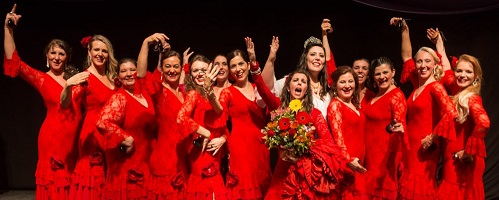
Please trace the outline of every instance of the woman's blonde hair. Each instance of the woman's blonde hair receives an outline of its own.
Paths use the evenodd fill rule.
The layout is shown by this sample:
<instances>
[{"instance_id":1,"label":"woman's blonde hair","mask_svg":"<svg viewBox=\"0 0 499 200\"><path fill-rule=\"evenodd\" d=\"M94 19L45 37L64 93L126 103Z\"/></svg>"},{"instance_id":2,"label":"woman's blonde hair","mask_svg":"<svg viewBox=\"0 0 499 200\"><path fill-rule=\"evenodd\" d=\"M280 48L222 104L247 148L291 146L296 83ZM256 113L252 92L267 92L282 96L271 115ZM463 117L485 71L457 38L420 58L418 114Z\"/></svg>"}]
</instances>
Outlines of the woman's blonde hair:
<instances>
[{"instance_id":1,"label":"woman's blonde hair","mask_svg":"<svg viewBox=\"0 0 499 200\"><path fill-rule=\"evenodd\" d=\"M473 83L462 90L453 97L453 101L456 107L458 114L457 121L461 123L465 122L469 114L469 105L468 101L470 96L476 95L480 95L481 85L483 79L481 66L479 61L476 57L466 54L462 54L459 58L457 62L457 66L461 62L469 62L472 66L474 74L474 78Z\"/></svg>"}]
</instances>

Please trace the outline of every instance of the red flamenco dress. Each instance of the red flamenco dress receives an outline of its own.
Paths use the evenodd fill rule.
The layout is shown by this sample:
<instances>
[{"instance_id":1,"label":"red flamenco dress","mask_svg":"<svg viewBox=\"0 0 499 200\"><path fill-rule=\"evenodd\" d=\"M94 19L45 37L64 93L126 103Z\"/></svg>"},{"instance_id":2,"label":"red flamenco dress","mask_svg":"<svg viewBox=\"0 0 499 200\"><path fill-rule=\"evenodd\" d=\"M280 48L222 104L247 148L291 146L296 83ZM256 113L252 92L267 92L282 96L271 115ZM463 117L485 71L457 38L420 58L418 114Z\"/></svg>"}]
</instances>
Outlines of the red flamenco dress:
<instances>
[{"instance_id":1,"label":"red flamenco dress","mask_svg":"<svg viewBox=\"0 0 499 200\"><path fill-rule=\"evenodd\" d=\"M151 172L151 179L148 183L149 199L165 200L176 199L184 199L186 186L189 173L187 156L188 149L192 144L192 140L186 138L182 139L179 133L182 130L180 124L177 123L177 116L182 104L182 103L173 92L162 84L161 76L158 70L154 70L153 78L147 78L152 76L146 75L149 91L151 92L156 110L156 118L158 122L158 131L157 142L154 144L149 163ZM183 94L183 90L178 90Z\"/></svg>"},{"instance_id":2,"label":"red flamenco dress","mask_svg":"<svg viewBox=\"0 0 499 200\"><path fill-rule=\"evenodd\" d=\"M107 167L106 174L106 181L104 193L105 199L110 199L114 200L121 199L148 199L147 194L147 187L150 176L149 161L152 150L152 144L156 137L157 133L157 124L153 102L149 94L144 90L140 91L140 83L136 83L136 91L133 95L140 95L146 100L147 104L145 105L141 103L131 94L122 88L112 95L101 111L96 125L99 131L105 138L105 154ZM123 140L130 136L134 138L132 151L128 153L120 151L120 145Z\"/></svg>"},{"instance_id":3,"label":"red flamenco dress","mask_svg":"<svg viewBox=\"0 0 499 200\"><path fill-rule=\"evenodd\" d=\"M73 110L72 115L65 115L59 107L60 95L63 88L57 81L47 74L34 69L21 60L15 50L11 59L4 58L4 74L13 77L17 77L18 75L30 84L40 93L47 111L44 121L40 128L38 138L38 160L35 174L36 180L36 190L35 199L69 199L69 192L71 180L71 174L75 166L77 156L76 145L76 141L78 125L81 119L81 110Z\"/></svg>"},{"instance_id":4,"label":"red flamenco dress","mask_svg":"<svg viewBox=\"0 0 499 200\"><path fill-rule=\"evenodd\" d=\"M216 199L224 200L228 199L228 192L225 187L223 177L220 171L221 167L221 162L224 152L223 148L218 151L214 156L212 152L206 151L202 151L202 148L191 145L188 153L188 157L190 169L190 174L186 191L186 199L191 200L209 200ZM217 114L213 109L208 99L204 98L196 89L187 92L185 100L178 114L178 120L184 129L182 132L183 136L189 138L191 142L199 136L195 131L201 126L209 130L211 133L210 139L223 136L227 134L226 121L221 119L221 113Z\"/></svg>"},{"instance_id":5,"label":"red flamenco dress","mask_svg":"<svg viewBox=\"0 0 499 200\"><path fill-rule=\"evenodd\" d=\"M436 195L437 185L436 175L438 163L441 155L441 140L437 138L429 149L423 150L421 146L421 140L431 133L441 136L447 140L455 140L455 135L454 120L457 115L455 108L442 83L437 80L425 86L422 92L416 98L413 91L407 100L407 131L409 138L409 149L404 155L403 163L404 167L400 180L400 197L403 199L434 199ZM404 68L414 66L414 61L411 59L404 63Z\"/></svg>"},{"instance_id":6,"label":"red flamenco dress","mask_svg":"<svg viewBox=\"0 0 499 200\"><path fill-rule=\"evenodd\" d=\"M329 162L338 164L333 169L333 165L328 168L331 179L324 178L326 174L326 167L321 166L317 168L310 168L310 166L305 170L295 166L295 163L281 159L278 159L270 184L269 189L264 199L268 200L301 197L300 191L305 190L309 190L308 197L316 198L329 196L329 199L339 199L339 191L337 187L341 181L341 175L337 176L332 175L339 174L341 170L349 171L346 168L346 158L342 155L339 147L333 144L332 137L327 124L322 114L318 109L314 108L309 115L312 122L315 128L316 142L317 148L311 148L319 154L324 143L332 147L324 147L329 150L328 154L324 152L324 156L329 155L324 159L333 160ZM267 88L260 74L257 74L252 76L258 91L267 105L269 110L274 110L278 108L281 103L279 98L274 96L272 92ZM313 175L307 170L313 170L317 177L309 184L304 180L297 177ZM298 163L302 164L312 160L309 155L301 155L305 158L298 158ZM291 185L286 184L286 180L293 181ZM318 188L327 188L327 190L315 190ZM349 174L353 177L353 172Z\"/></svg>"},{"instance_id":7,"label":"red flamenco dress","mask_svg":"<svg viewBox=\"0 0 499 200\"><path fill-rule=\"evenodd\" d=\"M367 170L366 175L366 191L369 197L375 199L397 199L398 193L399 181L398 176L399 172L399 168L404 150L408 145L408 135L406 130L405 133L395 133L389 134L386 130L386 126L394 120L401 123L406 127L406 121L407 109L406 100L404 95L400 88L395 88L387 92L377 100L367 99L367 104L360 109L365 115L366 119L364 127L365 137L365 153L366 151L364 166Z\"/></svg>"},{"instance_id":8,"label":"red flamenco dress","mask_svg":"<svg viewBox=\"0 0 499 200\"><path fill-rule=\"evenodd\" d=\"M79 132L78 147L79 154L74 173L73 182L70 194L72 198L77 200L98 199L103 199L103 191L105 179L105 161L103 149L104 147L104 139L95 126L100 112L102 108L110 97L116 92L116 88L114 89L109 88L90 72L87 82L73 87L72 93L73 101L75 107L83 106L84 114L83 124Z\"/></svg>"},{"instance_id":9,"label":"red flamenco dress","mask_svg":"<svg viewBox=\"0 0 499 200\"><path fill-rule=\"evenodd\" d=\"M485 168L486 148L484 140L490 126L490 119L483 106L481 96L475 94L468 97L469 113L467 119L463 123L455 122L456 136L456 140L452 141L445 141L442 146L443 150L443 170L441 183L438 189L438 199L466 200L469 199L485 199L485 192L482 178ZM459 91L460 87L455 84L455 79L452 70L448 70L442 80L446 88L454 91L454 95ZM453 154L463 149L468 154L472 155L473 160L466 160L462 161L453 158Z\"/></svg>"},{"instance_id":10,"label":"red flamenco dress","mask_svg":"<svg viewBox=\"0 0 499 200\"><path fill-rule=\"evenodd\" d=\"M265 127L268 120L266 106L260 106L257 102L256 98L251 100L246 97L235 86L230 86L222 90L219 101L223 107L222 121L226 121L230 115L232 123L232 130L227 138L227 142L230 156L229 163L229 171L226 178L226 185L231 196L230 199L263 199L268 189L272 175L270 164L270 153L265 144L262 143L262 137L261 128ZM252 87L256 90L254 83Z\"/></svg>"},{"instance_id":11,"label":"red flamenco dress","mask_svg":"<svg viewBox=\"0 0 499 200\"><path fill-rule=\"evenodd\" d=\"M348 160L348 162L352 162L356 158L358 158L361 165L364 165L365 161L365 152L364 131L365 117L363 113L358 110L353 110L337 98L333 98L328 106L327 113L328 124L331 129L334 142L342 149L342 153ZM356 171L355 176L355 182L351 185L340 185L341 199L366 199L366 191L365 174Z\"/></svg>"}]
</instances>

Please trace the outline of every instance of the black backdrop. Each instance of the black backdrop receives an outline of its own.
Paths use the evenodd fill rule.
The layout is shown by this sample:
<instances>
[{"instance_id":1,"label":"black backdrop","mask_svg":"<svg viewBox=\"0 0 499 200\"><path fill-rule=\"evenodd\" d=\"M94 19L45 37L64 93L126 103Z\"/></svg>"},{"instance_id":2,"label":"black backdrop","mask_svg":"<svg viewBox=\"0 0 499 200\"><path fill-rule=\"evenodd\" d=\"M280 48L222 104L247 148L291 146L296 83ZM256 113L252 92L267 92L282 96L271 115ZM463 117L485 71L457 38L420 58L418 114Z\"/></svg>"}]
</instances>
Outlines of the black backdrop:
<instances>
[{"instance_id":1,"label":"black backdrop","mask_svg":"<svg viewBox=\"0 0 499 200\"><path fill-rule=\"evenodd\" d=\"M313 35L320 38L320 24L323 18L330 18L335 31L328 37L338 65L351 65L353 59L360 57L371 59L381 56L388 56L398 67L399 72L402 64L400 56L400 33L389 25L389 20L393 15L411 19L409 23L414 51L421 46L433 46L426 38L426 28L437 27L445 33L447 51L449 55L471 54L479 58L482 63L485 82L482 89L485 107L491 119L491 126L486 139L488 155L484 181L487 199L499 198L498 175L498 138L499 130L496 123L498 107L493 103L499 101L498 93L493 86L499 84L499 63L497 51L499 44L499 9L480 9L462 13L433 11L431 13L407 11L402 12L352 1L344 1L340 3L316 1L297 3L274 3L270 2L253 4L248 1L223 1L201 2L165 1L159 3L146 0L129 3L99 0L32 1L28 0L2 0L0 4L0 16L5 16L14 3L18 4L17 13L23 15L20 23L15 31L16 44L22 59L32 66L40 70L46 70L43 49L51 38L60 38L69 42L74 48L73 63L80 67L86 53L79 43L82 37L98 33L105 35L112 41L117 58L137 56L143 39L155 32L164 32L171 38L170 42L175 50L182 52L189 46L196 53L201 53L211 57L218 53L226 53L235 48L245 48L243 37L250 36L256 44L257 59L261 62L265 61L273 34L280 37L280 47L276 64L276 73L279 77L294 69L302 49L304 40ZM37 134L45 114L45 108L39 94L23 80L0 75L0 190L13 189L34 189L35 185L34 173L37 159ZM407 96L411 86L402 85Z\"/></svg>"}]
</instances>

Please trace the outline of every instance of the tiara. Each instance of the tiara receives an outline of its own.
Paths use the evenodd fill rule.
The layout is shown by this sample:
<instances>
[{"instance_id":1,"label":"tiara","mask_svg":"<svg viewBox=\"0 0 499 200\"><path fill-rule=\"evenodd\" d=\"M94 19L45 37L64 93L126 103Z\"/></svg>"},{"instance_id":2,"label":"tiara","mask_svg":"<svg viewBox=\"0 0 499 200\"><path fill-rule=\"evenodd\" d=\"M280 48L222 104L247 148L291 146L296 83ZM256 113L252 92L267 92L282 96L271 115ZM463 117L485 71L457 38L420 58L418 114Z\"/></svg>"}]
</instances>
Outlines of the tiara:
<instances>
[{"instance_id":1,"label":"tiara","mask_svg":"<svg viewBox=\"0 0 499 200\"><path fill-rule=\"evenodd\" d=\"M305 48L310 44L318 44L322 45L322 41L319 39L313 36L310 36L304 43L304 48Z\"/></svg>"}]
</instances>

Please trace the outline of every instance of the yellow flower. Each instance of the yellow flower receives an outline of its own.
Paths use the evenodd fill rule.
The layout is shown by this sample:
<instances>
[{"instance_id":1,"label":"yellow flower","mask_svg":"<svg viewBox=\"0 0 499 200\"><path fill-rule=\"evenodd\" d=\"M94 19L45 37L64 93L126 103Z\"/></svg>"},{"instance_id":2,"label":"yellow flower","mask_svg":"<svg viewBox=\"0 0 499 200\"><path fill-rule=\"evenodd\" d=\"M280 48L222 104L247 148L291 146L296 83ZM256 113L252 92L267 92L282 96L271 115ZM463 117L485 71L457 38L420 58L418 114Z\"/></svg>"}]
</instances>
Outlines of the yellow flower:
<instances>
[{"instance_id":1,"label":"yellow flower","mask_svg":"<svg viewBox=\"0 0 499 200\"><path fill-rule=\"evenodd\" d=\"M300 110L302 107L301 101L297 99L292 100L289 104L289 108L293 111L296 112Z\"/></svg>"}]
</instances>

